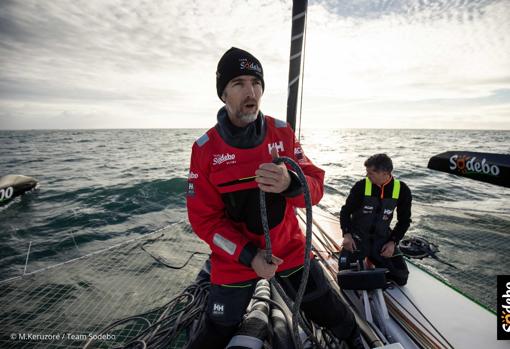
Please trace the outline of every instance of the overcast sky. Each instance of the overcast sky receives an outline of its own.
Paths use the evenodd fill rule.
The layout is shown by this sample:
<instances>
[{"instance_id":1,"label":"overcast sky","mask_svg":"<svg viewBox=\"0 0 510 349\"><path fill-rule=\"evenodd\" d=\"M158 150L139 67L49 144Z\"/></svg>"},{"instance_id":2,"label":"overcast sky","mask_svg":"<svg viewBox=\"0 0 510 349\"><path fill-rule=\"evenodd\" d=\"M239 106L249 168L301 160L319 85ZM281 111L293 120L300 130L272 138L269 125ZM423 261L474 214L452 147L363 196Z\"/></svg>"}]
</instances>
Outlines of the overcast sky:
<instances>
[{"instance_id":1,"label":"overcast sky","mask_svg":"<svg viewBox=\"0 0 510 349\"><path fill-rule=\"evenodd\" d=\"M214 125L217 111L222 105L215 92L215 73L217 61L228 48L235 46L248 50L260 59L264 69L266 88L262 101L262 112L285 119L292 1L191 0L154 1L130 0L64 1L0 0L0 129L123 128L166 128L193 127L208 128ZM309 6L303 106L303 127L374 128L427 128L510 129L510 2L506 0L494 1L329 0L310 2Z\"/></svg>"}]
</instances>

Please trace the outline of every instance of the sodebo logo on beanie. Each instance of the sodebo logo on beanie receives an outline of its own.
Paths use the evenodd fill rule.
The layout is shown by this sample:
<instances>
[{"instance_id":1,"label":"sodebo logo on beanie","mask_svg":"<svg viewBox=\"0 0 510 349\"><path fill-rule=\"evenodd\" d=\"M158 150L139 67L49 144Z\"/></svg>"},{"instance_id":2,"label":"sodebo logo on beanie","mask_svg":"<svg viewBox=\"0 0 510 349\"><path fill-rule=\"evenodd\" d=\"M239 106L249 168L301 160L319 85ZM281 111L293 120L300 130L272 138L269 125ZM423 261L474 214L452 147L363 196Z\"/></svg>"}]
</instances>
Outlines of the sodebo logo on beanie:
<instances>
[{"instance_id":1,"label":"sodebo logo on beanie","mask_svg":"<svg viewBox=\"0 0 510 349\"><path fill-rule=\"evenodd\" d=\"M255 71L261 74L262 72L262 71L261 67L257 64L248 60L249 59L243 58L239 60L240 62L240 69L243 70L250 70Z\"/></svg>"},{"instance_id":2,"label":"sodebo logo on beanie","mask_svg":"<svg viewBox=\"0 0 510 349\"><path fill-rule=\"evenodd\" d=\"M261 81L263 91L265 87L263 72L263 68L259 60L254 56L248 52L238 48L233 47L225 52L218 63L216 74L216 85L218 97L222 100L222 94L228 82L236 77L243 75L251 75L257 77Z\"/></svg>"}]
</instances>

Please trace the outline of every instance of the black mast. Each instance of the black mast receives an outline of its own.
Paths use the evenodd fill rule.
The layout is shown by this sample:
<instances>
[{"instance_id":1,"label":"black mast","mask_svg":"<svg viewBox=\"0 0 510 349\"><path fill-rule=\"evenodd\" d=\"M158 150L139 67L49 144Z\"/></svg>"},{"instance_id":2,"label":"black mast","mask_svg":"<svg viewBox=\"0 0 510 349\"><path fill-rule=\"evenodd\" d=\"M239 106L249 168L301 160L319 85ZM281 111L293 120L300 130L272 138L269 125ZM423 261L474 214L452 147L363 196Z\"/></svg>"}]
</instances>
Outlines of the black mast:
<instances>
[{"instance_id":1,"label":"black mast","mask_svg":"<svg viewBox=\"0 0 510 349\"><path fill-rule=\"evenodd\" d=\"M299 95L300 87L302 88L301 76L303 57L304 59L304 43L307 12L307 0L293 0L292 17L291 44L290 50L289 69L288 91L287 110L287 121L295 131L296 125L296 118L298 102L300 100Z\"/></svg>"}]
</instances>

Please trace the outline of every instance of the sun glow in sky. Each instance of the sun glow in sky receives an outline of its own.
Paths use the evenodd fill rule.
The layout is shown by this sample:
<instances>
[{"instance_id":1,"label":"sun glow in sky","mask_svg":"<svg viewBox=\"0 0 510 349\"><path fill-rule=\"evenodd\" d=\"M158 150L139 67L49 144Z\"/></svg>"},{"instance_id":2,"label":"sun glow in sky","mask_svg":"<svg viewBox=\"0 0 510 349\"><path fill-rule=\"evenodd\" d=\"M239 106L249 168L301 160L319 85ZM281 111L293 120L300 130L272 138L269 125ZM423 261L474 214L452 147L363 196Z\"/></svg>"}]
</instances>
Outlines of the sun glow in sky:
<instances>
[{"instance_id":1,"label":"sun glow in sky","mask_svg":"<svg viewBox=\"0 0 510 349\"><path fill-rule=\"evenodd\" d=\"M288 64L292 1L193 1L185 0L163 1L39 1L0 1L0 129L123 128L170 128L191 127L208 128L214 125L217 111L222 105L215 92L215 70L218 59L231 45L246 49L258 57L264 67L266 88L260 109L267 114L284 119L287 95ZM302 127L353 128L437 128L510 129L510 6L508 1L432 1L362 0L340 1L309 1L303 101Z\"/></svg>"}]
</instances>

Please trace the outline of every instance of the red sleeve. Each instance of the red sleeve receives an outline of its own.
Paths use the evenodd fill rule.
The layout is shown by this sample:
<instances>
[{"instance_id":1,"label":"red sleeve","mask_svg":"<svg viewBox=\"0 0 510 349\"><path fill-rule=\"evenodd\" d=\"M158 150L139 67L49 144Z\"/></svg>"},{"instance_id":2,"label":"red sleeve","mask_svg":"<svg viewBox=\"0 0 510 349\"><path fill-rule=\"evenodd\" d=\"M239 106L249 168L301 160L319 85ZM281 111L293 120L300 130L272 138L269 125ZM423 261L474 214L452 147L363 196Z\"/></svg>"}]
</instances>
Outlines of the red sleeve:
<instances>
[{"instance_id":1,"label":"red sleeve","mask_svg":"<svg viewBox=\"0 0 510 349\"><path fill-rule=\"evenodd\" d=\"M224 258L232 259L238 261L241 253L248 242L247 238L243 236L227 218L225 212L225 207L220 194L209 180L209 168L208 163L209 159L204 155L205 151L195 143L192 150L190 169L188 180L187 203L188 218L195 233L208 244L213 252Z\"/></svg>"},{"instance_id":2,"label":"red sleeve","mask_svg":"<svg viewBox=\"0 0 510 349\"><path fill-rule=\"evenodd\" d=\"M307 181L311 196L312 205L317 205L323 196L324 188L324 179L325 171L314 165L306 156L298 140L294 138L294 147L293 158L302 169ZM297 207L305 207L304 194L293 197L287 199L293 205Z\"/></svg>"}]
</instances>

